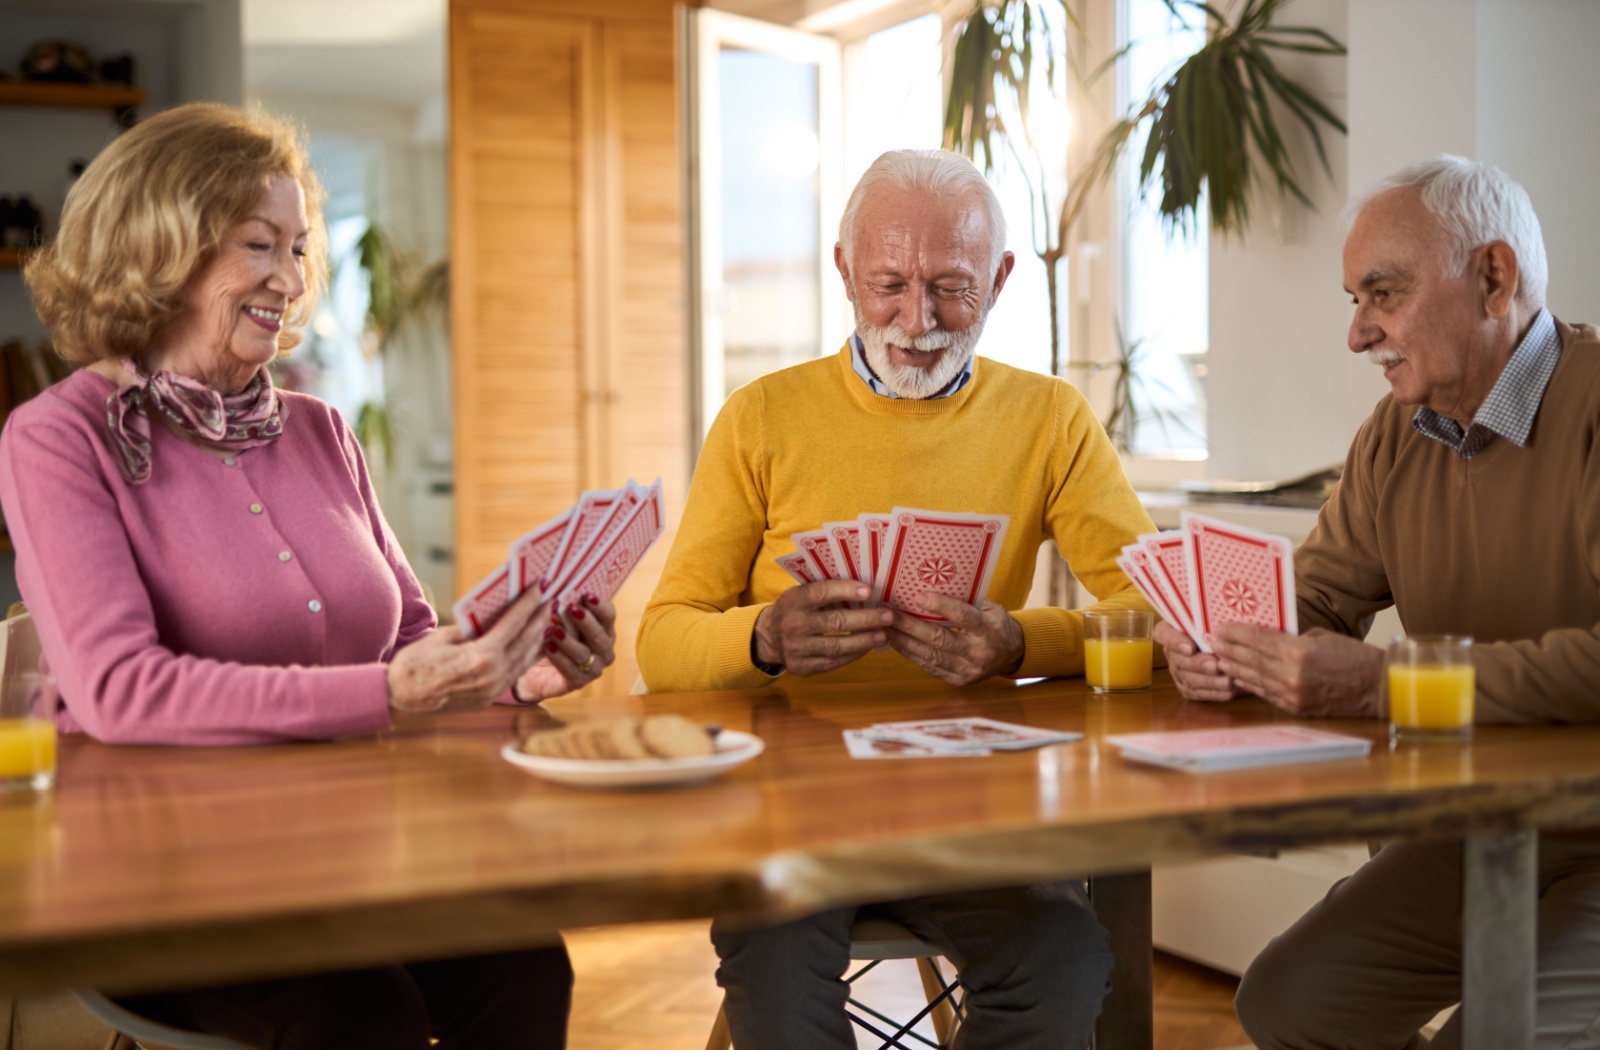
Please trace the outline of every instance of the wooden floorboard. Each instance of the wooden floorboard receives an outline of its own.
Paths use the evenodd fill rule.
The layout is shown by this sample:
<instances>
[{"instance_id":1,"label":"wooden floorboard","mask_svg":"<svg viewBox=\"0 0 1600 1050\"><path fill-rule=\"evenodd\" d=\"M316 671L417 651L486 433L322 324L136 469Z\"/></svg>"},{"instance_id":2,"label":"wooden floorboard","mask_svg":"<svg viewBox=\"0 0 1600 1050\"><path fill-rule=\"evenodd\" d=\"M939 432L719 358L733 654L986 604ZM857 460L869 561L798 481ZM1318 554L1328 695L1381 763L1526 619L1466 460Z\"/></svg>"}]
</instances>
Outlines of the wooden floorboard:
<instances>
[{"instance_id":1,"label":"wooden floorboard","mask_svg":"<svg viewBox=\"0 0 1600 1050\"><path fill-rule=\"evenodd\" d=\"M567 939L577 976L568 1046L572 1050L702 1050L721 998L713 978L716 962L704 922L683 922L568 931ZM1220 1050L1249 1045L1231 1007L1236 979L1201 966L1157 952L1155 979L1155 1034L1157 1050ZM890 1016L912 1016L923 1004L921 987L912 961L886 962L860 981L858 997ZM862 1038L861 1047L876 1047L878 1041Z\"/></svg>"}]
</instances>

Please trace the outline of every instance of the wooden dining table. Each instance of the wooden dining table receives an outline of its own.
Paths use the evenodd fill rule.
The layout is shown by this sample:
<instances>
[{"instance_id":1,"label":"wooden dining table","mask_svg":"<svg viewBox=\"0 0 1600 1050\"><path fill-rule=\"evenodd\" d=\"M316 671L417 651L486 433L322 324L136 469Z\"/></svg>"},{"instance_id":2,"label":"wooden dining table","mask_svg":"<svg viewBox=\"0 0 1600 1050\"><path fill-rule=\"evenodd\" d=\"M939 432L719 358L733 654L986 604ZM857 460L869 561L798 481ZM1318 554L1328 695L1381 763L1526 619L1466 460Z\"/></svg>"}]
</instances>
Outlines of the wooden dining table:
<instances>
[{"instance_id":1,"label":"wooden dining table","mask_svg":"<svg viewBox=\"0 0 1600 1050\"><path fill-rule=\"evenodd\" d=\"M547 941L563 928L709 916L764 923L837 907L932 893L1084 876L1112 933L1119 958L1097 1045L1150 1046L1149 868L1219 854L1401 837L1461 837L1467 841L1465 1019L1468 1048L1531 1046L1536 832L1600 825L1600 726L1479 727L1471 744L1390 748L1385 725L1371 721L1318 721L1317 727L1374 740L1369 758L1201 775L1130 764L1106 738L1117 733L1241 726L1288 720L1263 702L1185 703L1161 671L1150 691L1095 696L1080 679L989 683L960 690L929 682L811 687L785 681L763 690L606 697L446 716L371 738L234 749L117 747L63 737L58 786L51 792L0 797L0 994L83 986L130 991L505 949ZM509 764L499 754L506 741L565 721L669 711L762 737L765 753L707 783L673 788L597 790L548 784ZM840 732L878 722L975 715L1084 734L1079 742L975 758L852 760Z\"/></svg>"}]
</instances>

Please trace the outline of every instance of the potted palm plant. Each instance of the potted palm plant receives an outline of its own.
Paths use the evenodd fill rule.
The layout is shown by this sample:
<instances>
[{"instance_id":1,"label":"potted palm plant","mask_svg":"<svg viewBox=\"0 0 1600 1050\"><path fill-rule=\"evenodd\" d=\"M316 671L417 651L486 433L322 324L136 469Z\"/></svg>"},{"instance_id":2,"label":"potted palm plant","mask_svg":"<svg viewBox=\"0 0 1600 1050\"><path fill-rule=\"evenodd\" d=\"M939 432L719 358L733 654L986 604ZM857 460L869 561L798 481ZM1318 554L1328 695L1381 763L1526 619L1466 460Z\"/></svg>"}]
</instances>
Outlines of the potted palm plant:
<instances>
[{"instance_id":1,"label":"potted palm plant","mask_svg":"<svg viewBox=\"0 0 1600 1050\"><path fill-rule=\"evenodd\" d=\"M449 305L448 260L423 261L416 253L398 245L380 225L372 223L356 244L355 260L368 279L369 302L362 342L363 351L373 362L379 361L396 339L414 325L442 313ZM366 401L358 411L354 429L369 457L391 463L394 450L394 422L384 399Z\"/></svg>"},{"instance_id":2,"label":"potted palm plant","mask_svg":"<svg viewBox=\"0 0 1600 1050\"><path fill-rule=\"evenodd\" d=\"M1042 44L1060 40L1059 48L1043 46L1045 83L1055 85L1057 64L1062 62L1082 88L1089 89L1126 54L1126 47L1090 70L1070 42L1082 24L1066 0L973 0L969 14L958 23L952 51L944 127L945 147L964 153L990 173L1002 147L1033 162L1025 165L1034 202L1035 249L1047 271L1053 374L1061 374L1057 271L1071 229L1090 197L1114 177L1123 153L1143 127L1149 131L1140 160L1138 187L1145 196L1159 183L1158 211L1174 227L1193 228L1204 200L1211 227L1225 234L1242 234L1249 223L1251 198L1262 177L1270 177L1278 189L1310 205L1283 133L1285 119L1307 128L1326 171L1323 126L1345 132L1345 125L1312 91L1280 70L1273 56L1287 52L1334 56L1345 54L1344 46L1320 28L1279 25L1275 18L1288 0L1243 0L1236 17L1204 0L1162 0L1175 17L1197 13L1205 22L1207 42L1142 99L1137 100L1100 140L1081 170L1070 173L1064 198L1049 202L1048 182L1028 126Z\"/></svg>"}]
</instances>

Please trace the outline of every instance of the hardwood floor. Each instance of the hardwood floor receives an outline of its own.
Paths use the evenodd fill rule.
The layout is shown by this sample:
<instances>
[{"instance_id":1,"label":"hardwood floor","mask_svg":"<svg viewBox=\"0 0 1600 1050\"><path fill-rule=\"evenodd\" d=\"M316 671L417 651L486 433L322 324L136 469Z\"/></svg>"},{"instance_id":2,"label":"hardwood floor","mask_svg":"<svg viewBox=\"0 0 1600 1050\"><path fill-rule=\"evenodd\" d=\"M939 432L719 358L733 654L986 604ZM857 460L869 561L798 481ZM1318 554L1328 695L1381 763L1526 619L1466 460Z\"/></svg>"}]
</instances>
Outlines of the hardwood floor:
<instances>
[{"instance_id":1,"label":"hardwood floor","mask_svg":"<svg viewBox=\"0 0 1600 1050\"><path fill-rule=\"evenodd\" d=\"M577 977L568 1047L572 1050L702 1050L721 999L713 978L716 962L703 921L568 931L567 938ZM1157 1050L1219 1050L1249 1045L1231 1007L1237 979L1158 952L1155 973L1155 1043ZM858 997L890 1016L911 1016L925 1003L913 962L886 962L858 982ZM878 1041L866 1037L859 1045L876 1048Z\"/></svg>"}]
</instances>

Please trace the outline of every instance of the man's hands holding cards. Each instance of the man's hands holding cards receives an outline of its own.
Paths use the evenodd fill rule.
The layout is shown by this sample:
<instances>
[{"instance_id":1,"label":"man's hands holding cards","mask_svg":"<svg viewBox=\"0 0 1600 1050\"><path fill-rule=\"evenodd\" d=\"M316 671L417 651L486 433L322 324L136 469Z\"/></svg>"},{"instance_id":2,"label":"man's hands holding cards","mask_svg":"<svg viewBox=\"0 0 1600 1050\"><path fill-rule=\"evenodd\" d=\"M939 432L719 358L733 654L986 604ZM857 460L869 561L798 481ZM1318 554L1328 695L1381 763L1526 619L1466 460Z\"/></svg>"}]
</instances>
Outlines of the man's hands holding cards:
<instances>
[{"instance_id":1,"label":"man's hands holding cards","mask_svg":"<svg viewBox=\"0 0 1600 1050\"><path fill-rule=\"evenodd\" d=\"M1023 628L1002 606L985 600L979 608L932 592L923 596L923 607L952 626L947 626L895 610L888 644L920 668L950 685L962 686L997 675L1011 674L1019 668L1024 654Z\"/></svg>"},{"instance_id":2,"label":"man's hands holding cards","mask_svg":"<svg viewBox=\"0 0 1600 1050\"><path fill-rule=\"evenodd\" d=\"M929 673L952 685L964 685L1018 668L1024 655L1022 629L1002 607L986 600L1008 524L1007 516L941 512L896 507L888 514L861 514L853 521L827 522L818 530L793 535L796 551L776 561L798 583L758 616L754 630L756 659L804 677L842 667L875 649L892 648Z\"/></svg>"},{"instance_id":3,"label":"man's hands holding cards","mask_svg":"<svg viewBox=\"0 0 1600 1050\"><path fill-rule=\"evenodd\" d=\"M1154 639L1166 647L1170 670L1182 693L1190 700L1226 700L1247 694L1260 696L1286 712L1301 717L1376 717L1381 715L1381 684L1384 671L1384 651L1356 639L1317 628L1300 637L1244 624L1229 624L1217 629L1213 655L1196 651L1191 640L1164 624L1158 625Z\"/></svg>"},{"instance_id":4,"label":"man's hands holding cards","mask_svg":"<svg viewBox=\"0 0 1600 1050\"><path fill-rule=\"evenodd\" d=\"M1190 700L1225 701L1247 694L1257 695L1294 715L1314 717L1347 717L1378 714L1383 652L1357 640L1320 629L1298 636L1292 548L1286 539L1185 512L1180 530L1145 536L1125 549L1119 564L1163 618L1152 637L1166 652L1170 672L1183 695Z\"/></svg>"},{"instance_id":5,"label":"man's hands holding cards","mask_svg":"<svg viewBox=\"0 0 1600 1050\"><path fill-rule=\"evenodd\" d=\"M847 665L872 650L888 644L888 630L894 621L894 613L889 609L848 607L846 603L864 601L870 597L870 588L855 581L830 579L807 583L790 588L757 616L754 628L757 658L763 663L782 666L791 673L802 676L820 674Z\"/></svg>"}]
</instances>

